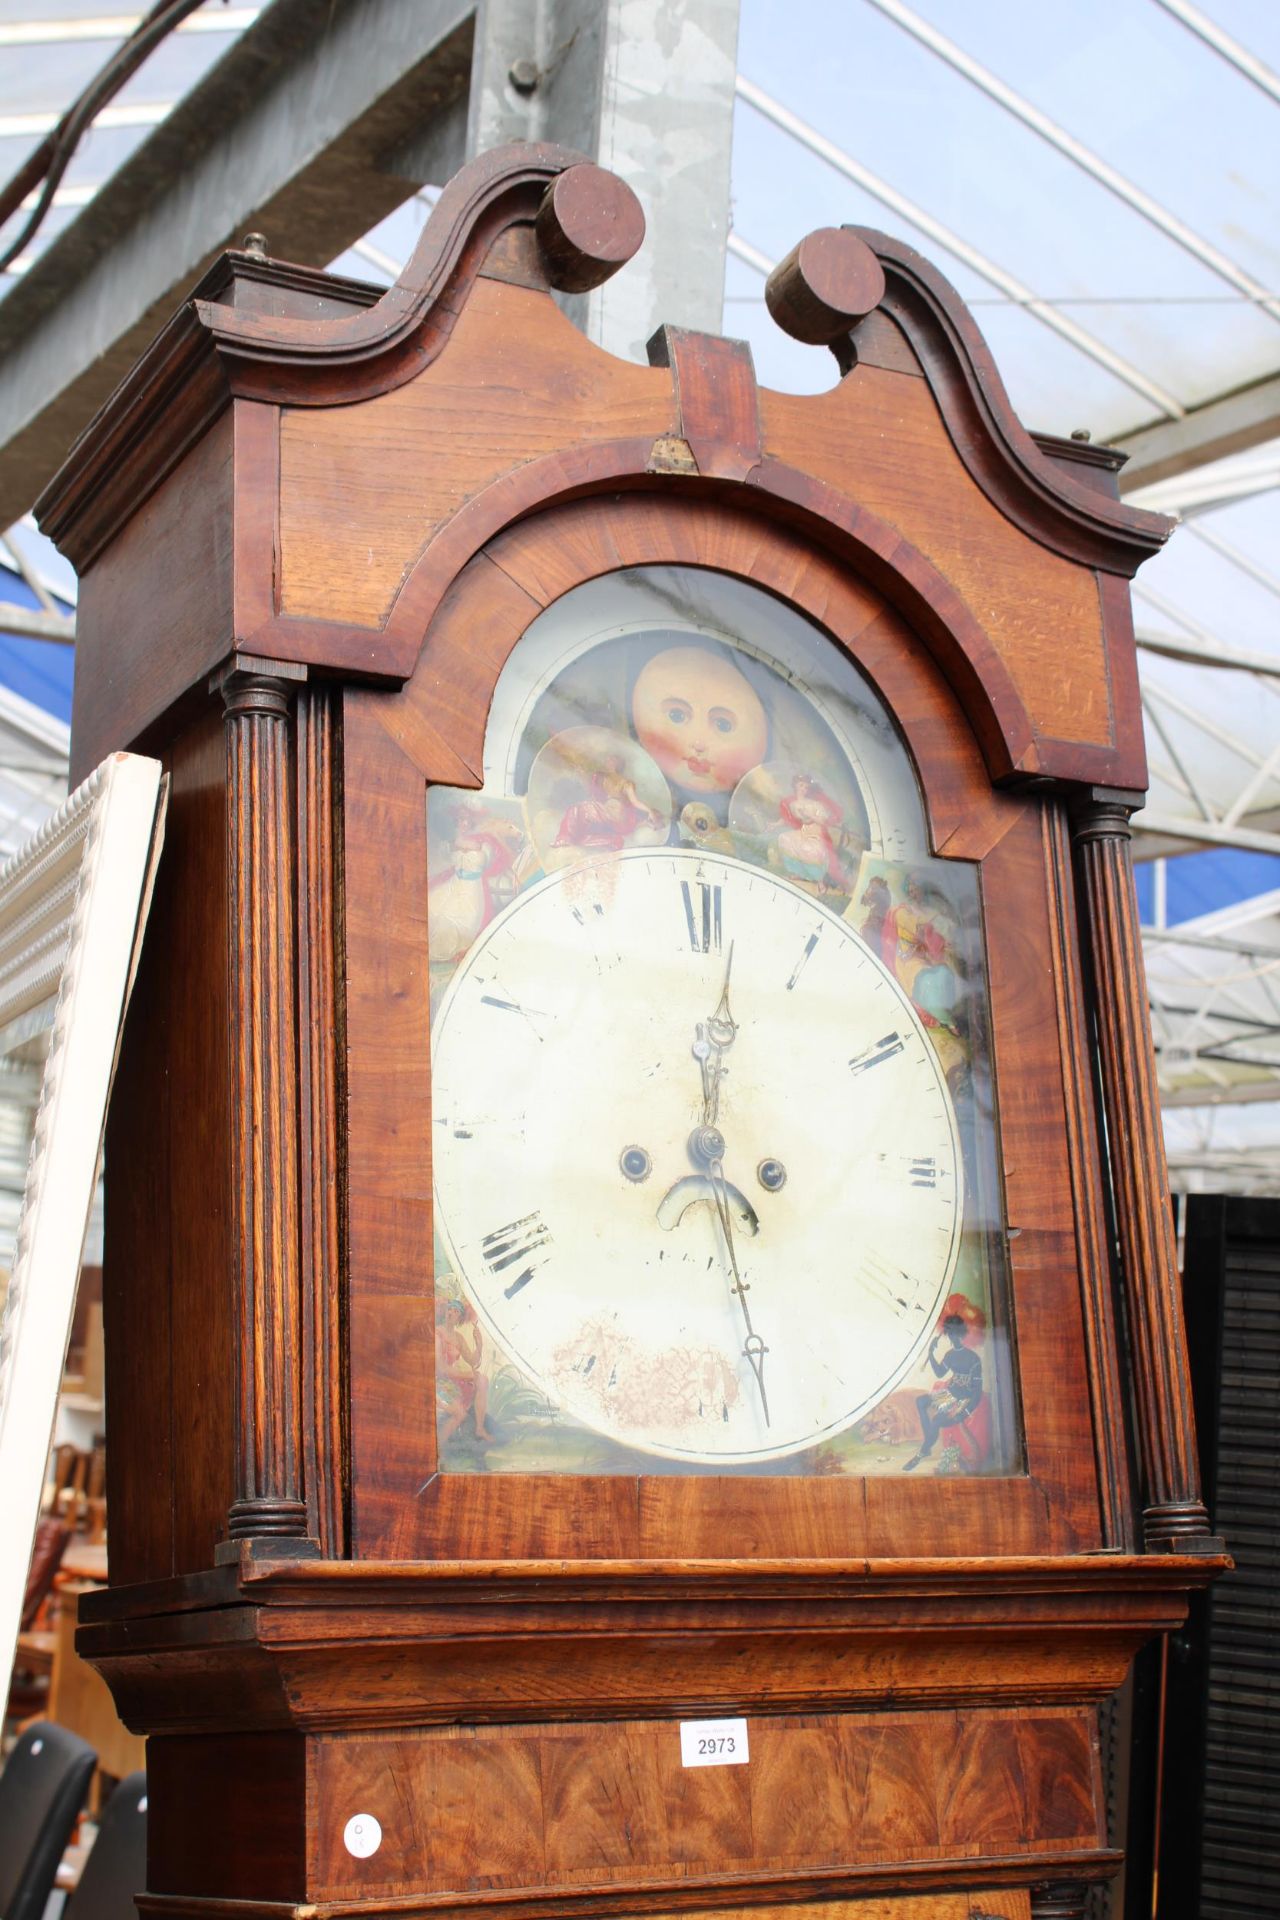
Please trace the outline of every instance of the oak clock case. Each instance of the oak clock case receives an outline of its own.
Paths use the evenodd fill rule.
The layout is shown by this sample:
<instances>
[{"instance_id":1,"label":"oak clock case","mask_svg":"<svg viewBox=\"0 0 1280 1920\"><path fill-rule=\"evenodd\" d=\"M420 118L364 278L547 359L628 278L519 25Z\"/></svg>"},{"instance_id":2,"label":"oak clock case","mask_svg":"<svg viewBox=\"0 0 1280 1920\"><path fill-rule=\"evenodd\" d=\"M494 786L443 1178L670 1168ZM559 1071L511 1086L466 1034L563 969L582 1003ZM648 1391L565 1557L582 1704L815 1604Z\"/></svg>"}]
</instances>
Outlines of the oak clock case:
<instances>
[{"instance_id":1,"label":"oak clock case","mask_svg":"<svg viewBox=\"0 0 1280 1920\"><path fill-rule=\"evenodd\" d=\"M1018 1470L979 891L971 864L932 859L911 761L881 700L812 622L748 584L706 571L648 566L578 586L532 623L495 688L480 793L432 787L428 804L437 1425L442 1473L990 1474Z\"/></svg>"}]
</instances>

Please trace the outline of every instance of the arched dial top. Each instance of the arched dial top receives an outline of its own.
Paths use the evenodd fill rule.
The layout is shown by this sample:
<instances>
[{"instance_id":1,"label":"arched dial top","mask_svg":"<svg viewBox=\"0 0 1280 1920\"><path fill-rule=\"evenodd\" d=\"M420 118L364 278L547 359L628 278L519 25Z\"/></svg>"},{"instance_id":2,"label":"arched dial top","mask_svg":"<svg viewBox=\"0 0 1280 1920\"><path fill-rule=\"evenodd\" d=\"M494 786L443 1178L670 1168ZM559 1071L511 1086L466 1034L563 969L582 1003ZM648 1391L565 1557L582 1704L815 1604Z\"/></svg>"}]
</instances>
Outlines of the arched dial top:
<instances>
[{"instance_id":1,"label":"arched dial top","mask_svg":"<svg viewBox=\"0 0 1280 1920\"><path fill-rule=\"evenodd\" d=\"M432 1032L436 1226L485 1336L545 1392L548 1421L563 1414L633 1449L685 1463L730 1466L784 1459L848 1428L909 1373L929 1344L956 1268L965 1181L955 1113L935 1048L899 980L845 920L781 876L729 856L655 846L554 873L516 897L472 946L443 996Z\"/></svg>"}]
</instances>

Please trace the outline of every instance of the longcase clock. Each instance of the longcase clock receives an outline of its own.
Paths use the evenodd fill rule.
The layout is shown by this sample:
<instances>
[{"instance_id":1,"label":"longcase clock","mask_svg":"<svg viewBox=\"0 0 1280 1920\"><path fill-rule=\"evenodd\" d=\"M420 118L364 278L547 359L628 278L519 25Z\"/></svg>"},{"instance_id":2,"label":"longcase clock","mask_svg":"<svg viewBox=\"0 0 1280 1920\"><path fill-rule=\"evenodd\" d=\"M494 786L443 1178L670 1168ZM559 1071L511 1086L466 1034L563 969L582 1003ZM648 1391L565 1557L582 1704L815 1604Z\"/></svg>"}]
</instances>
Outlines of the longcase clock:
<instances>
[{"instance_id":1,"label":"longcase clock","mask_svg":"<svg viewBox=\"0 0 1280 1920\"><path fill-rule=\"evenodd\" d=\"M663 327L638 367L589 345L552 297L598 284L638 251L644 225L626 184L560 149L512 146L474 162L448 186L400 283L386 292L246 253L227 254L126 380L41 502L42 521L82 573L73 754L79 773L119 746L160 753L171 776L170 828L109 1122L105 1265L112 1588L82 1608L82 1643L149 1744L149 1915L243 1915L727 1913L766 1920L1072 1916L1121 1863L1106 1834L1094 1715L1134 1655L1225 1562L1200 1502L1127 837L1146 780L1126 581L1169 526L1118 501L1110 452L1023 431L966 309L927 262L880 233L827 229L804 238L768 284L776 323L834 357L830 390L810 398L759 389L744 345Z\"/></svg>"}]
</instances>

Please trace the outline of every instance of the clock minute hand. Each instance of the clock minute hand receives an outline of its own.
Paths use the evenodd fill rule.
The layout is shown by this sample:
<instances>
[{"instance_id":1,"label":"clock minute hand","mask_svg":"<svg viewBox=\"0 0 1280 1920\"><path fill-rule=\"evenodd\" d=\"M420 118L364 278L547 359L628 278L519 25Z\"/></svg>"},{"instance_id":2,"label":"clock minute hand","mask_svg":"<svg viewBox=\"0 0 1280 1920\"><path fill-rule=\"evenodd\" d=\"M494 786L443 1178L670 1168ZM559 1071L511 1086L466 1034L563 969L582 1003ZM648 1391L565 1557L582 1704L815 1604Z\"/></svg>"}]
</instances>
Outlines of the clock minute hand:
<instances>
[{"instance_id":1,"label":"clock minute hand","mask_svg":"<svg viewBox=\"0 0 1280 1920\"><path fill-rule=\"evenodd\" d=\"M739 1030L731 1009L729 994L735 944L730 943L720 998L709 1018L698 1023L693 1051L700 1064L703 1090L703 1118L690 1143L695 1159L706 1165L720 1227L733 1278L732 1290L737 1296L746 1326L742 1351L756 1379L766 1427L770 1420L764 1373L765 1356L769 1350L753 1324L747 1297L748 1283L743 1282L737 1263L731 1208L723 1167L724 1140L717 1128L723 1054L733 1043Z\"/></svg>"},{"instance_id":2,"label":"clock minute hand","mask_svg":"<svg viewBox=\"0 0 1280 1920\"><path fill-rule=\"evenodd\" d=\"M769 1349L754 1327L747 1298L748 1284L742 1280L737 1263L732 1224L732 1214L725 1182L722 1157L715 1157L708 1165L716 1209L733 1277L732 1291L737 1295L745 1324L743 1354L751 1367L758 1386L766 1426L771 1425L764 1375L765 1357Z\"/></svg>"}]
</instances>

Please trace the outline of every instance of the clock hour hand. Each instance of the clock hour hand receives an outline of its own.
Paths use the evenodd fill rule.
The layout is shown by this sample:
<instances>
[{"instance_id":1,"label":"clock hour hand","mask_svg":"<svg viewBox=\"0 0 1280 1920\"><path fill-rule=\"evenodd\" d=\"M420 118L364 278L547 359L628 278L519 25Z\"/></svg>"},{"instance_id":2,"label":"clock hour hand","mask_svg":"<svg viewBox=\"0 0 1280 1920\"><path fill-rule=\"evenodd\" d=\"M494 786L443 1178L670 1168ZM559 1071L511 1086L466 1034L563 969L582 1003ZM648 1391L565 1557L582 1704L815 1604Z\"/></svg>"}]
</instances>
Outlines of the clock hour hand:
<instances>
[{"instance_id":1,"label":"clock hour hand","mask_svg":"<svg viewBox=\"0 0 1280 1920\"><path fill-rule=\"evenodd\" d=\"M716 1007L706 1024L708 1037L718 1049L723 1050L732 1044L737 1031L737 1025L732 1016L729 1000L729 992L734 950L734 944L731 940L728 952L722 991Z\"/></svg>"},{"instance_id":2,"label":"clock hour hand","mask_svg":"<svg viewBox=\"0 0 1280 1920\"><path fill-rule=\"evenodd\" d=\"M698 1023L692 1051L700 1064L703 1093L703 1127L714 1126L718 1114L720 1086L723 1077L722 1056L733 1043L738 1029L731 1012L729 992L734 945L730 942L721 994L714 1010L705 1022Z\"/></svg>"}]
</instances>

